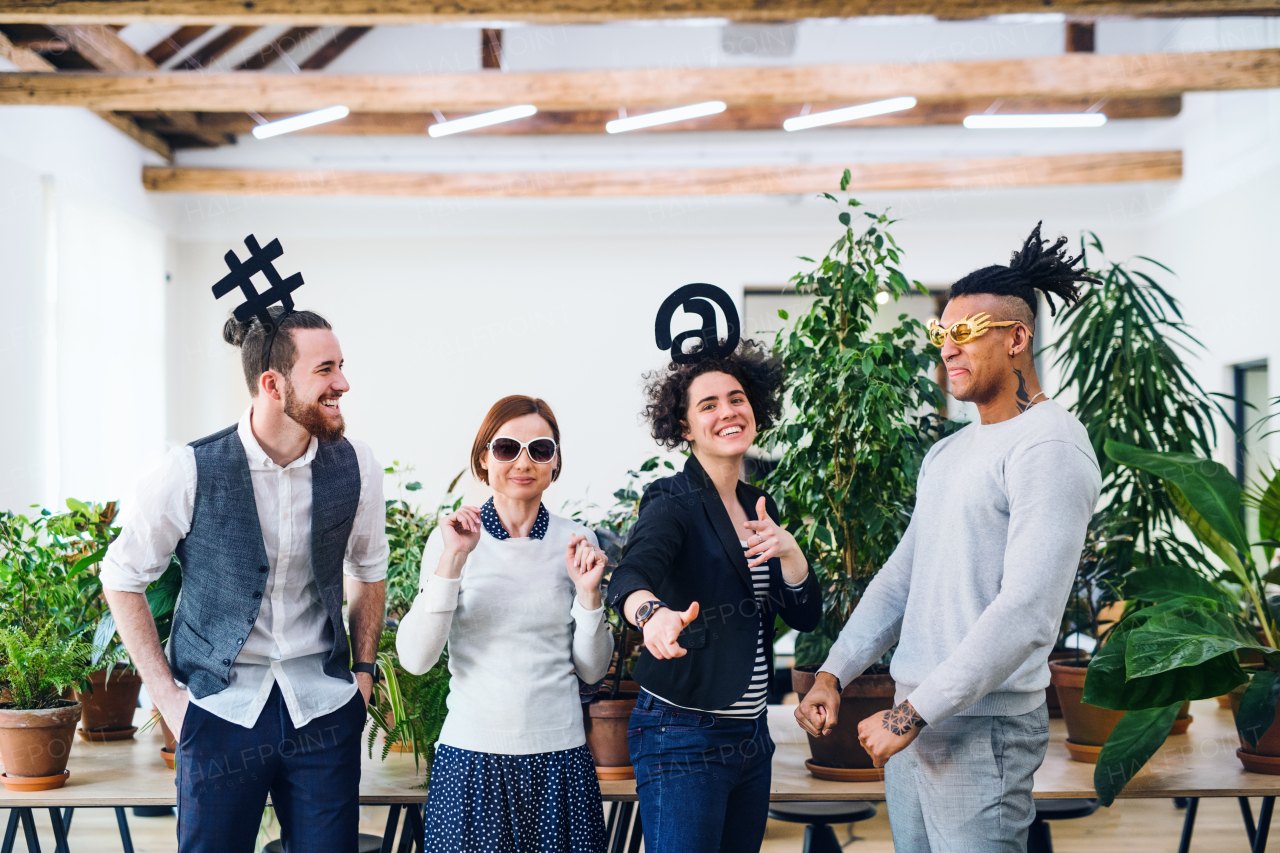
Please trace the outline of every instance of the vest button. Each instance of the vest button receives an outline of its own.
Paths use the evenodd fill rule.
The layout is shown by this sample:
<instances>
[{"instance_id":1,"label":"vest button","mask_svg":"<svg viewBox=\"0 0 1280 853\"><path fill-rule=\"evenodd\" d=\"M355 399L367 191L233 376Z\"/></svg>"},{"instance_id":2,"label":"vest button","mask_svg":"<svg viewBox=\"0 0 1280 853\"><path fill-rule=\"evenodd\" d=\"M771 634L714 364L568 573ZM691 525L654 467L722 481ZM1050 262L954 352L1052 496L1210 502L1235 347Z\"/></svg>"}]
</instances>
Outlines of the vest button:
<instances>
[{"instance_id":1,"label":"vest button","mask_svg":"<svg viewBox=\"0 0 1280 853\"><path fill-rule=\"evenodd\" d=\"M237 642L238 645L243 644L244 641L243 638L239 638L238 637Z\"/></svg>"},{"instance_id":2,"label":"vest button","mask_svg":"<svg viewBox=\"0 0 1280 853\"><path fill-rule=\"evenodd\" d=\"M229 659L224 659L222 662L224 666L230 666L231 662Z\"/></svg>"},{"instance_id":3,"label":"vest button","mask_svg":"<svg viewBox=\"0 0 1280 853\"><path fill-rule=\"evenodd\" d=\"M253 592L253 596L255 599L259 599L262 597L262 593L258 591Z\"/></svg>"},{"instance_id":4,"label":"vest button","mask_svg":"<svg viewBox=\"0 0 1280 853\"><path fill-rule=\"evenodd\" d=\"M266 573L269 571L269 567L265 565L259 567L258 571L261 573Z\"/></svg>"},{"instance_id":5,"label":"vest button","mask_svg":"<svg viewBox=\"0 0 1280 853\"><path fill-rule=\"evenodd\" d=\"M229 683L228 680L229 679L223 678L222 681L223 684L226 685Z\"/></svg>"},{"instance_id":6,"label":"vest button","mask_svg":"<svg viewBox=\"0 0 1280 853\"><path fill-rule=\"evenodd\" d=\"M254 624L255 620L251 615L247 620L247 623L251 625Z\"/></svg>"}]
</instances>

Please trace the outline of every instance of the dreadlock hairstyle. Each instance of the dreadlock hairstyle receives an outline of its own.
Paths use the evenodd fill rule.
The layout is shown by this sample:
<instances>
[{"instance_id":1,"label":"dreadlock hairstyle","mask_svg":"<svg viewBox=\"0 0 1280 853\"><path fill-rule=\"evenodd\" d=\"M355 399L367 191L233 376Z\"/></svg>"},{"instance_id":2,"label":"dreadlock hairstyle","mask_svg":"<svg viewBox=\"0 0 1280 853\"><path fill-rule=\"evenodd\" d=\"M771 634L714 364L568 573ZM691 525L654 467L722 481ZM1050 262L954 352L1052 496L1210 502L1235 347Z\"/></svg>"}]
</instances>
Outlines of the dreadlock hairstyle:
<instances>
[{"instance_id":1,"label":"dreadlock hairstyle","mask_svg":"<svg viewBox=\"0 0 1280 853\"><path fill-rule=\"evenodd\" d=\"M1013 253L1009 266L992 265L972 272L953 284L950 291L950 297L982 293L1022 298L1029 307L1033 321L1037 313L1037 290L1043 291L1052 315L1056 315L1056 307L1052 297L1056 295L1069 305L1080 299L1078 282L1098 282L1097 278L1093 276L1083 267L1075 268L1083 259L1083 254L1072 259L1064 250L1068 237L1062 236L1050 246L1041 237L1039 221L1020 250Z\"/></svg>"}]
</instances>

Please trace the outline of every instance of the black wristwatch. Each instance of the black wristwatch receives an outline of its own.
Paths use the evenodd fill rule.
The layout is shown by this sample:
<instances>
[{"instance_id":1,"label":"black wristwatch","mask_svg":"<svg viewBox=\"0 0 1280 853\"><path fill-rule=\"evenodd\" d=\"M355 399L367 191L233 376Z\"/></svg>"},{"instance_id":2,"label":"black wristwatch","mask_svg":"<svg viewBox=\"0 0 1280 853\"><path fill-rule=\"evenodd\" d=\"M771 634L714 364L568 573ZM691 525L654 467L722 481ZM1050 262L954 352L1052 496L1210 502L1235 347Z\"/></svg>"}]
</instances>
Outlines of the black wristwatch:
<instances>
[{"instance_id":1,"label":"black wristwatch","mask_svg":"<svg viewBox=\"0 0 1280 853\"><path fill-rule=\"evenodd\" d=\"M377 667L375 663L367 662L359 662L353 664L350 669L354 673L364 673L370 675L373 680L377 681Z\"/></svg>"},{"instance_id":2,"label":"black wristwatch","mask_svg":"<svg viewBox=\"0 0 1280 853\"><path fill-rule=\"evenodd\" d=\"M653 616L659 608L670 607L666 603L659 600L650 600L641 604L637 610L635 616L635 625L642 631L645 625Z\"/></svg>"}]
</instances>

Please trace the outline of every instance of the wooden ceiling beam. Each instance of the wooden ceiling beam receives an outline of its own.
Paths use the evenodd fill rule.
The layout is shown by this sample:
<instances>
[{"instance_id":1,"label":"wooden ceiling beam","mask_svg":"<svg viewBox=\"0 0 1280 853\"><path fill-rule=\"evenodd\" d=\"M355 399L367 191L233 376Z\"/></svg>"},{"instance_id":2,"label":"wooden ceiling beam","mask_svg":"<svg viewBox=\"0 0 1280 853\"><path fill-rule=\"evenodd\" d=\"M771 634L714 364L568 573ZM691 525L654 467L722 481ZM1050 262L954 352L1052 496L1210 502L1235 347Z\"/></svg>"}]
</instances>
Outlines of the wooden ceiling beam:
<instances>
[{"instance_id":1,"label":"wooden ceiling beam","mask_svg":"<svg viewBox=\"0 0 1280 853\"><path fill-rule=\"evenodd\" d=\"M909 94L923 101L1025 97L1159 97L1192 92L1280 88L1280 49L1253 50L1133 55L1074 54L1007 60L877 65L836 65L634 69L557 72L383 75L203 73L94 74L81 72L0 74L0 105L66 105L117 110L196 110L214 112L300 112L343 103L354 112L476 111L523 103L536 104L541 110L640 109L717 99L740 106L806 103L860 103Z\"/></svg>"},{"instance_id":2,"label":"wooden ceiling beam","mask_svg":"<svg viewBox=\"0 0 1280 853\"><path fill-rule=\"evenodd\" d=\"M278 59L287 55L295 48L309 37L318 28L313 26L292 27L280 37L272 40L262 47L259 52L250 56L236 67L236 71L253 71L260 70L271 65Z\"/></svg>"},{"instance_id":3,"label":"wooden ceiling beam","mask_svg":"<svg viewBox=\"0 0 1280 853\"><path fill-rule=\"evenodd\" d=\"M147 167L142 171L145 189L164 192L269 196L524 197L597 197L771 194L806 194L835 190L843 167L829 163L716 169L670 169L486 173L448 173L349 171L299 171ZM1182 156L1180 151L1158 151L908 162L861 163L849 167L852 177L849 189L857 192L923 189L991 189L1049 185L1178 180L1182 174Z\"/></svg>"},{"instance_id":4,"label":"wooden ceiling beam","mask_svg":"<svg viewBox=\"0 0 1280 853\"><path fill-rule=\"evenodd\" d=\"M158 135L142 128L132 119L117 113L106 111L94 111L97 115L144 147L158 154L167 161L172 161L172 152L168 143ZM53 64L43 57L28 48L15 46L4 34L0 32L0 56L8 60L24 71L43 72L54 70Z\"/></svg>"},{"instance_id":5,"label":"wooden ceiling beam","mask_svg":"<svg viewBox=\"0 0 1280 853\"><path fill-rule=\"evenodd\" d=\"M333 36L329 41L320 47L313 53L299 66L302 71L316 71L324 69L369 31L371 27L361 26L359 27L346 27Z\"/></svg>"},{"instance_id":6,"label":"wooden ceiling beam","mask_svg":"<svg viewBox=\"0 0 1280 853\"><path fill-rule=\"evenodd\" d=\"M252 26L232 26L210 40L189 56L175 66L175 70L200 70L205 69L255 32L260 27Z\"/></svg>"},{"instance_id":7,"label":"wooden ceiling beam","mask_svg":"<svg viewBox=\"0 0 1280 853\"><path fill-rule=\"evenodd\" d=\"M789 21L806 18L837 18L870 15L932 15L946 19L969 19L1001 14L1057 12L1089 18L1118 15L1167 16L1244 14L1267 15L1280 13L1279 0L622 0L383 0L377 3L361 0L91 0L0 0L0 23L160 23L264 25L369 25L511 21L550 24L693 18L725 18L738 21Z\"/></svg>"},{"instance_id":8,"label":"wooden ceiling beam","mask_svg":"<svg viewBox=\"0 0 1280 853\"><path fill-rule=\"evenodd\" d=\"M579 111L542 111L532 117L473 130L471 134L492 135L604 134L606 122L618 117L616 110L583 110ZM731 107L717 115L649 128L637 133L695 132L781 129L783 120L801 114L802 104L755 107ZM942 125L960 124L966 116L984 112L996 102L989 99L963 99L924 103L911 110L874 116L830 127L866 127ZM297 132L324 135L422 135L437 120L431 113L354 113L347 118ZM1112 118L1166 118L1178 115L1181 109L1180 95L1145 98L1124 98L1105 100L1100 110ZM1097 98L1023 98L1001 99L998 111L1005 113L1080 113L1098 105ZM248 134L257 123L244 113L204 113L201 118L203 126L223 133ZM837 108L846 104L811 104L811 112ZM267 113L262 116L269 121L287 118L288 113Z\"/></svg>"},{"instance_id":9,"label":"wooden ceiling beam","mask_svg":"<svg viewBox=\"0 0 1280 853\"><path fill-rule=\"evenodd\" d=\"M146 54L157 66L161 66L171 59L187 46L213 28L211 25L188 25L181 26L170 35L152 47Z\"/></svg>"}]
</instances>

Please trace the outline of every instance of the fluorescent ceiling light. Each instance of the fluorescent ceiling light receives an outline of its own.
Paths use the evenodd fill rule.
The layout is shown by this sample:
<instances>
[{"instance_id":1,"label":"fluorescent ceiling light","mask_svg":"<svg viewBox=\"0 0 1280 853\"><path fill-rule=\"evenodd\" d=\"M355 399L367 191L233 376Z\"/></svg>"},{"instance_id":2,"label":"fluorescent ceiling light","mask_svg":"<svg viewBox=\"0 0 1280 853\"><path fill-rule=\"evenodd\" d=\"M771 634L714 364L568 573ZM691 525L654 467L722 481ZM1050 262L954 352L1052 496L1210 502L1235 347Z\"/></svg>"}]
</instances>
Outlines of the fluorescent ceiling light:
<instances>
[{"instance_id":1,"label":"fluorescent ceiling light","mask_svg":"<svg viewBox=\"0 0 1280 853\"><path fill-rule=\"evenodd\" d=\"M786 131L794 131L849 121L882 114L910 109L916 106L918 100L914 97L898 97L866 104L790 118L784 121L783 126Z\"/></svg>"},{"instance_id":2,"label":"fluorescent ceiling light","mask_svg":"<svg viewBox=\"0 0 1280 853\"><path fill-rule=\"evenodd\" d=\"M476 129L531 116L537 113L536 105L519 105L482 113L459 119L436 123L428 127L428 133L433 138Z\"/></svg>"},{"instance_id":3,"label":"fluorescent ceiling light","mask_svg":"<svg viewBox=\"0 0 1280 853\"><path fill-rule=\"evenodd\" d=\"M611 134L618 133L722 113L727 108L723 101L711 101L692 105L609 121L606 125L606 131Z\"/></svg>"},{"instance_id":4,"label":"fluorescent ceiling light","mask_svg":"<svg viewBox=\"0 0 1280 853\"><path fill-rule=\"evenodd\" d=\"M257 126L251 131L254 138L263 139L345 118L350 114L347 106L334 106L326 108Z\"/></svg>"},{"instance_id":5,"label":"fluorescent ceiling light","mask_svg":"<svg viewBox=\"0 0 1280 853\"><path fill-rule=\"evenodd\" d=\"M1054 128L1085 128L1100 127L1107 122L1106 114L1098 113L1051 114L983 114L966 116L963 123L967 129L1029 129Z\"/></svg>"}]
</instances>

